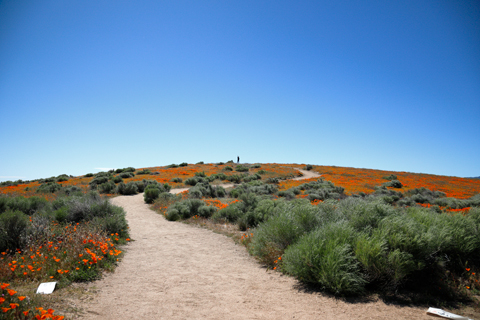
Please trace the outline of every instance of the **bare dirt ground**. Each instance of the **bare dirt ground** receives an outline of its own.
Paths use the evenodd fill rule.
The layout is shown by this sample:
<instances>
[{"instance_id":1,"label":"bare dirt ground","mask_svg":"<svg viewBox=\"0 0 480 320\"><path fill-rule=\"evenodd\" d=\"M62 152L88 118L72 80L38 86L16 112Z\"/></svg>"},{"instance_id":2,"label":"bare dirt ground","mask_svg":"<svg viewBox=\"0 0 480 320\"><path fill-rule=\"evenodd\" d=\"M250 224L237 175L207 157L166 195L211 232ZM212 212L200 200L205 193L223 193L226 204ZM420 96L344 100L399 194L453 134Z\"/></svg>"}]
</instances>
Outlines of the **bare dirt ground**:
<instances>
[{"instance_id":1,"label":"bare dirt ground","mask_svg":"<svg viewBox=\"0 0 480 320\"><path fill-rule=\"evenodd\" d=\"M243 246L235 244L230 238L204 229L178 222L170 222L151 210L143 201L143 194L132 196L120 196L110 200L116 205L122 206L126 211L131 233L131 238L135 240L125 247L125 256L113 274L108 274L101 280L82 286L82 290L88 290L92 293L81 301L71 302L82 311L70 317L85 319L271 319L432 319L426 313L426 308L408 307L387 304L377 299L349 302L319 293L303 290L299 282L278 272L266 270L249 255ZM303 178L310 177L311 172L306 172Z\"/></svg>"}]
</instances>

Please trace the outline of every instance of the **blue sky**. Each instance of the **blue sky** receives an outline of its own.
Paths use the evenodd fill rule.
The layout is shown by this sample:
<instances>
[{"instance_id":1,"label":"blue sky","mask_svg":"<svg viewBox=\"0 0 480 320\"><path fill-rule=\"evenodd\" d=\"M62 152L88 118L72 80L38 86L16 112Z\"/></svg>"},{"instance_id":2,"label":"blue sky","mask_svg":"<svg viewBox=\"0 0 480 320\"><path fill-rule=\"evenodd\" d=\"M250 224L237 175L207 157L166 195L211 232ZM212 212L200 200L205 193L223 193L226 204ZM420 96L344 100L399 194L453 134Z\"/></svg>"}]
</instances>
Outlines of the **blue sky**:
<instances>
[{"instance_id":1,"label":"blue sky","mask_svg":"<svg viewBox=\"0 0 480 320\"><path fill-rule=\"evenodd\" d=\"M78 175L110 168L159 166L183 162L221 162L241 157L242 162L308 163L468 177L480 175L480 5L478 1L173 1L26 1L5 0L0 2L0 180L31 179L67 174Z\"/></svg>"}]
</instances>

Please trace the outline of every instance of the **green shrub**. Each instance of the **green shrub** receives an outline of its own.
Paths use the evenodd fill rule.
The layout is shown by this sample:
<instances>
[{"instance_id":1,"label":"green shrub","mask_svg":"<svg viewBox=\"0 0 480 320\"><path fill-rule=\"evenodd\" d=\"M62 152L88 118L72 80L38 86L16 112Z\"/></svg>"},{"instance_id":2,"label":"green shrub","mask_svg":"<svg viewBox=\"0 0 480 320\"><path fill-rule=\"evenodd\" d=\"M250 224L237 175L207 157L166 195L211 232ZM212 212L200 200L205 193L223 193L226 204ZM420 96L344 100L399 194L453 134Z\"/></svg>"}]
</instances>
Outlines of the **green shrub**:
<instances>
[{"instance_id":1,"label":"green shrub","mask_svg":"<svg viewBox=\"0 0 480 320\"><path fill-rule=\"evenodd\" d=\"M195 172L195 176L199 177L203 177L203 178L207 177L204 171L200 172Z\"/></svg>"},{"instance_id":2,"label":"green shrub","mask_svg":"<svg viewBox=\"0 0 480 320\"><path fill-rule=\"evenodd\" d=\"M94 176L93 173L88 173L84 176L87 177L93 177Z\"/></svg>"},{"instance_id":3,"label":"green shrub","mask_svg":"<svg viewBox=\"0 0 480 320\"><path fill-rule=\"evenodd\" d=\"M39 197L33 197L27 198L20 196L16 197L0 197L0 213L4 212L8 210L15 211L20 211L27 215L32 215L36 212L48 207L48 202L46 199Z\"/></svg>"},{"instance_id":4,"label":"green shrub","mask_svg":"<svg viewBox=\"0 0 480 320\"><path fill-rule=\"evenodd\" d=\"M60 223L67 221L68 213L68 208L66 207L62 207L54 211L55 220Z\"/></svg>"},{"instance_id":5,"label":"green shrub","mask_svg":"<svg viewBox=\"0 0 480 320\"><path fill-rule=\"evenodd\" d=\"M110 194L115 193L116 187L115 183L114 183L111 181L104 183L99 185L98 188L99 193L104 194Z\"/></svg>"},{"instance_id":6,"label":"green shrub","mask_svg":"<svg viewBox=\"0 0 480 320\"><path fill-rule=\"evenodd\" d=\"M354 240L355 233L353 229L344 223L330 223L312 232L305 235L294 244L286 249L282 259L282 270L289 274L293 275L303 282L317 284L326 290L336 294L346 295L363 293L366 282L362 275L360 267L358 262L353 254L351 244Z\"/></svg>"},{"instance_id":7,"label":"green shrub","mask_svg":"<svg viewBox=\"0 0 480 320\"><path fill-rule=\"evenodd\" d=\"M261 168L261 164L254 164L250 167L255 168Z\"/></svg>"},{"instance_id":8,"label":"green shrub","mask_svg":"<svg viewBox=\"0 0 480 320\"><path fill-rule=\"evenodd\" d=\"M261 175L266 174L267 171L262 169L263 170L259 170L257 173Z\"/></svg>"},{"instance_id":9,"label":"green shrub","mask_svg":"<svg viewBox=\"0 0 480 320\"><path fill-rule=\"evenodd\" d=\"M116 184L121 183L119 182L123 182L123 180L120 176L117 176L113 177L111 181L115 183Z\"/></svg>"},{"instance_id":10,"label":"green shrub","mask_svg":"<svg viewBox=\"0 0 480 320\"><path fill-rule=\"evenodd\" d=\"M128 229L128 224L125 218L125 213L121 214L110 215L103 217L96 217L92 220L92 224L99 227L103 231L108 235L113 234L118 234L122 238L126 238L129 236Z\"/></svg>"},{"instance_id":11,"label":"green shrub","mask_svg":"<svg viewBox=\"0 0 480 320\"><path fill-rule=\"evenodd\" d=\"M233 171L233 168L229 166L227 166L222 169L225 171Z\"/></svg>"},{"instance_id":12,"label":"green shrub","mask_svg":"<svg viewBox=\"0 0 480 320\"><path fill-rule=\"evenodd\" d=\"M238 219L242 217L244 214L242 210L241 211L239 207L236 202L235 204L232 204L227 207L217 211L217 212L213 214L212 219L213 221L217 221L217 222L221 221L233 223L236 223Z\"/></svg>"},{"instance_id":13,"label":"green shrub","mask_svg":"<svg viewBox=\"0 0 480 320\"><path fill-rule=\"evenodd\" d=\"M132 181L126 184L122 182L117 185L117 193L121 194L122 195L130 195L137 194L138 192L138 187L136 183Z\"/></svg>"},{"instance_id":14,"label":"green shrub","mask_svg":"<svg viewBox=\"0 0 480 320\"><path fill-rule=\"evenodd\" d=\"M152 172L148 169L144 169L142 170L141 170L135 173L138 175L142 175L149 174Z\"/></svg>"},{"instance_id":15,"label":"green shrub","mask_svg":"<svg viewBox=\"0 0 480 320\"><path fill-rule=\"evenodd\" d=\"M237 184L241 182L242 178L242 176L236 175L230 175L232 176L227 176L227 180L229 181Z\"/></svg>"},{"instance_id":16,"label":"green shrub","mask_svg":"<svg viewBox=\"0 0 480 320\"><path fill-rule=\"evenodd\" d=\"M203 201L196 199L190 199L176 202L167 209L166 216L167 220L176 221L182 219L187 219L195 215L199 215L199 208L206 205Z\"/></svg>"},{"instance_id":17,"label":"green shrub","mask_svg":"<svg viewBox=\"0 0 480 320\"><path fill-rule=\"evenodd\" d=\"M210 218L217 210L216 208L212 206L207 206L205 205L198 208L198 215L205 218Z\"/></svg>"},{"instance_id":18,"label":"green shrub","mask_svg":"<svg viewBox=\"0 0 480 320\"><path fill-rule=\"evenodd\" d=\"M126 179L134 177L134 173L132 172L125 172L125 171L119 174L120 179L121 178Z\"/></svg>"},{"instance_id":19,"label":"green shrub","mask_svg":"<svg viewBox=\"0 0 480 320\"><path fill-rule=\"evenodd\" d=\"M392 174L391 175L382 177L382 178L390 181L394 180L398 180L396 175Z\"/></svg>"},{"instance_id":20,"label":"green shrub","mask_svg":"<svg viewBox=\"0 0 480 320\"><path fill-rule=\"evenodd\" d=\"M27 216L20 211L8 211L1 214L0 217L0 252L13 251L16 249L21 249L25 243L25 238L28 220Z\"/></svg>"},{"instance_id":21,"label":"green shrub","mask_svg":"<svg viewBox=\"0 0 480 320\"><path fill-rule=\"evenodd\" d=\"M57 181L55 182L61 182L68 181L70 177L68 175L64 174L57 176L55 180Z\"/></svg>"},{"instance_id":22,"label":"green shrub","mask_svg":"<svg viewBox=\"0 0 480 320\"><path fill-rule=\"evenodd\" d=\"M308 170L309 171L313 169L313 166L311 165L306 165L304 168L304 170Z\"/></svg>"},{"instance_id":23,"label":"green shrub","mask_svg":"<svg viewBox=\"0 0 480 320\"><path fill-rule=\"evenodd\" d=\"M182 183L183 180L181 178L177 177L170 180L173 182L178 183Z\"/></svg>"},{"instance_id":24,"label":"green shrub","mask_svg":"<svg viewBox=\"0 0 480 320\"><path fill-rule=\"evenodd\" d=\"M386 183L384 183L385 186L390 187L397 188L401 188L403 187L402 183L398 180L392 180Z\"/></svg>"},{"instance_id":25,"label":"green shrub","mask_svg":"<svg viewBox=\"0 0 480 320\"><path fill-rule=\"evenodd\" d=\"M188 166L188 163L184 162L180 164L179 163L179 167L184 167Z\"/></svg>"},{"instance_id":26,"label":"green shrub","mask_svg":"<svg viewBox=\"0 0 480 320\"><path fill-rule=\"evenodd\" d=\"M194 186L199 182L198 178L194 177L189 177L191 178L187 178L184 183L187 185Z\"/></svg>"},{"instance_id":27,"label":"green shrub","mask_svg":"<svg viewBox=\"0 0 480 320\"><path fill-rule=\"evenodd\" d=\"M63 192L68 196L70 196L76 194L80 194L82 193L82 189L76 186L70 186L66 187L63 187Z\"/></svg>"},{"instance_id":28,"label":"green shrub","mask_svg":"<svg viewBox=\"0 0 480 320\"><path fill-rule=\"evenodd\" d=\"M195 164L200 165L205 163L202 161L198 162Z\"/></svg>"},{"instance_id":29,"label":"green shrub","mask_svg":"<svg viewBox=\"0 0 480 320\"><path fill-rule=\"evenodd\" d=\"M321 225L322 221L322 217L317 207L313 206L308 202L302 202L282 202L277 205L272 216L264 222L259 224L255 231L254 240L250 248L252 253L257 256L260 260L268 265L273 265L273 261L283 254L284 250L290 245L296 242L303 234L307 233Z\"/></svg>"},{"instance_id":30,"label":"green shrub","mask_svg":"<svg viewBox=\"0 0 480 320\"><path fill-rule=\"evenodd\" d=\"M241 165L237 165L235 169L235 171L240 172L248 172L249 170L249 168L245 166Z\"/></svg>"},{"instance_id":31,"label":"green shrub","mask_svg":"<svg viewBox=\"0 0 480 320\"><path fill-rule=\"evenodd\" d=\"M62 186L54 182L46 182L48 183L44 183L39 186L36 191L38 193L54 193L62 189Z\"/></svg>"},{"instance_id":32,"label":"green shrub","mask_svg":"<svg viewBox=\"0 0 480 320\"><path fill-rule=\"evenodd\" d=\"M148 185L144 191L144 201L149 204L153 203L159 196L161 192L160 193L160 189L153 185Z\"/></svg>"}]
</instances>

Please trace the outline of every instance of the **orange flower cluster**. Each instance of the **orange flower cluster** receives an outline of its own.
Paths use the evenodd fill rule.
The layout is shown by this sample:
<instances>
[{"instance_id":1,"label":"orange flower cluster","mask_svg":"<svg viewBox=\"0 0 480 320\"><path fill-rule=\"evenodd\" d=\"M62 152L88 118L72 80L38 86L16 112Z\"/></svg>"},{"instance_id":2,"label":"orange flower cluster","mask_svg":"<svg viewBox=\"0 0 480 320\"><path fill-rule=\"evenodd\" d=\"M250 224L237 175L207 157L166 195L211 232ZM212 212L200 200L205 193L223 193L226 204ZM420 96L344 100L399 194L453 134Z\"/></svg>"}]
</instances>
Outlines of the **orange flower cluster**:
<instances>
[{"instance_id":1,"label":"orange flower cluster","mask_svg":"<svg viewBox=\"0 0 480 320\"><path fill-rule=\"evenodd\" d=\"M223 209L234 203L241 201L239 200L235 200L225 203L221 202L220 200L212 199L203 199L203 200L207 205L216 207L219 210Z\"/></svg>"},{"instance_id":2,"label":"orange flower cluster","mask_svg":"<svg viewBox=\"0 0 480 320\"><path fill-rule=\"evenodd\" d=\"M0 298L0 307L4 315L0 314L1 318L5 317L9 319L36 319L41 320L46 319L59 320L63 320L65 316L54 315L54 310L50 309L46 310L40 307L35 308L36 312L32 312L23 302L27 296L15 296L17 293L17 291L6 288L11 285L7 283L1 283L0 287L2 291L2 295Z\"/></svg>"},{"instance_id":3,"label":"orange flower cluster","mask_svg":"<svg viewBox=\"0 0 480 320\"><path fill-rule=\"evenodd\" d=\"M69 225L65 228L61 227L61 232L57 234L52 234L56 241L48 241L37 247L31 247L23 252L18 250L13 254L8 255L7 252L2 252L0 260L0 277L3 279L22 279L41 280L47 277L51 279L57 277L65 276L69 274L72 269L79 270L83 267L88 268L94 266L102 260L109 256L115 257L122 253L116 249L113 239L103 237L101 234L93 234L78 225ZM58 227L54 225L51 227L58 231Z\"/></svg>"}]
</instances>

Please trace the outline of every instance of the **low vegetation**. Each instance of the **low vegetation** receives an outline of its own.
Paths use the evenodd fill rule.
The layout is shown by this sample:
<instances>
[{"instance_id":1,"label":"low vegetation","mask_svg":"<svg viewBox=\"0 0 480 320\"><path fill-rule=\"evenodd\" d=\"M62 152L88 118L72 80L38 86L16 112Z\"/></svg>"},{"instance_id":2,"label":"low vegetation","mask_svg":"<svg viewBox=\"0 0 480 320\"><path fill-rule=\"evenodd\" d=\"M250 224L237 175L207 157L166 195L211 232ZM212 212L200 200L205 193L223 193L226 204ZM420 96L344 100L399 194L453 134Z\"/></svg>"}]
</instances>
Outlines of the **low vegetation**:
<instances>
[{"instance_id":1,"label":"low vegetation","mask_svg":"<svg viewBox=\"0 0 480 320\"><path fill-rule=\"evenodd\" d=\"M385 295L413 294L443 301L467 301L480 293L478 272L480 264L480 180L350 168L307 165L296 166L320 174L321 178L299 181L289 180L299 174L291 165L267 164L238 164L229 161L215 164L174 164L164 167L135 169L131 167L77 177L64 175L35 181L13 181L1 183L0 190L5 196L0 197L0 249L4 253L0 270L3 282L29 281L53 278L65 284L72 281L87 281L98 277L98 270L113 268L120 251L103 252L101 248L126 242L128 231L123 211L110 205L99 193L105 196L143 194L144 200L169 220L235 226L239 240L265 266L295 277L313 287L339 296L360 295L376 292ZM168 193L173 188L191 188L177 195ZM39 255L49 257L41 266L37 260ZM59 237L70 241L55 242ZM40 271L28 272L29 266ZM227 188L218 186L227 183L232 184ZM97 259L93 266L94 255Z\"/></svg>"}]
</instances>

